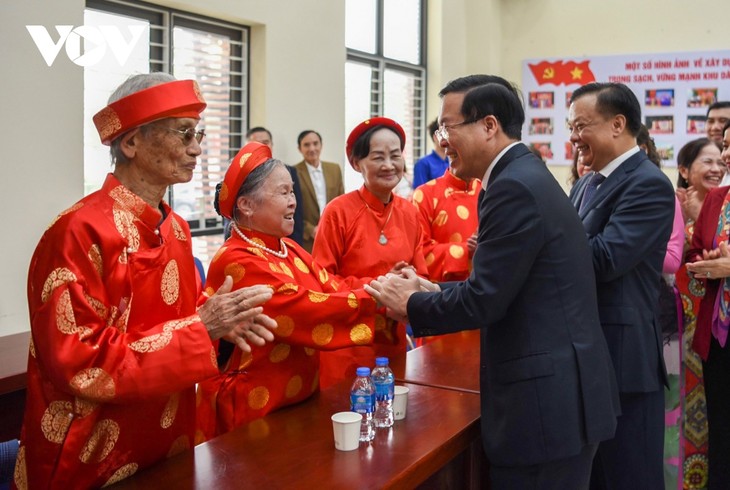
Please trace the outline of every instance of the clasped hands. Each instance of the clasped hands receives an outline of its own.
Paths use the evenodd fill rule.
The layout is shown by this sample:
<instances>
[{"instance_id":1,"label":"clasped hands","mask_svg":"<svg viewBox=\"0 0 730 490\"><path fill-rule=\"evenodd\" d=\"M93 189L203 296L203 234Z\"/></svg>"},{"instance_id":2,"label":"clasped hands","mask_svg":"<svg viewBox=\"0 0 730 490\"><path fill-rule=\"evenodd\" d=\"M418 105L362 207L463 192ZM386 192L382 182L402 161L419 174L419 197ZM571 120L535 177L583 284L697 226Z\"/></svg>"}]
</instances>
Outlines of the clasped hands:
<instances>
[{"instance_id":1,"label":"clasped hands","mask_svg":"<svg viewBox=\"0 0 730 490\"><path fill-rule=\"evenodd\" d=\"M700 279L718 279L730 277L730 253L727 242L722 242L716 249L710 250L703 250L702 260L698 260L691 263L687 263L687 270L694 274L694 277Z\"/></svg>"},{"instance_id":2,"label":"clasped hands","mask_svg":"<svg viewBox=\"0 0 730 490\"><path fill-rule=\"evenodd\" d=\"M407 308L407 301L414 292L440 292L440 286L418 276L413 268L403 263L399 263L389 273L374 280L368 285L364 286L365 291L371 295L379 304L385 306L387 316L397 321L404 323L408 323Z\"/></svg>"},{"instance_id":3,"label":"clasped hands","mask_svg":"<svg viewBox=\"0 0 730 490\"><path fill-rule=\"evenodd\" d=\"M272 291L268 286L258 285L231 291L233 284L232 276L226 276L224 283L205 303L197 309L202 322L206 327L212 341L222 338L236 345L245 352L251 352L251 344L261 346L274 340L273 329L277 328L277 322L263 313L262 304L272 298Z\"/></svg>"}]
</instances>

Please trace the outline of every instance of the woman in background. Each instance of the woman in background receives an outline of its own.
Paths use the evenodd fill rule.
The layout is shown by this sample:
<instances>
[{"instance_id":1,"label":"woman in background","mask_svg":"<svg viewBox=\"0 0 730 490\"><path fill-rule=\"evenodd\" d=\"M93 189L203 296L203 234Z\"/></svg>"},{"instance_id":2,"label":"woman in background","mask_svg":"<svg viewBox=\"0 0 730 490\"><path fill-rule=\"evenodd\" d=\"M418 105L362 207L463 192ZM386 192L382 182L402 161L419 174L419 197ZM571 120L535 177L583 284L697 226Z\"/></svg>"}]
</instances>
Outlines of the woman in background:
<instances>
[{"instance_id":1,"label":"woman in background","mask_svg":"<svg viewBox=\"0 0 730 490\"><path fill-rule=\"evenodd\" d=\"M363 176L364 184L360 189L340 196L329 203L322 216L313 249L313 258L332 274L362 278L374 278L409 264L419 275L426 277L428 273L422 250L422 231L416 210L410 202L394 194L393 190L403 177L405 163L402 153L405 143L405 132L396 121L382 116L366 120L354 128L347 139L346 150L351 166ZM343 379L353 379L358 366L373 366L375 357L391 357L405 352L407 347L406 326L377 315L375 338L372 346L361 346L321 354L320 383L323 389Z\"/></svg>"},{"instance_id":2,"label":"woman in background","mask_svg":"<svg viewBox=\"0 0 730 490\"><path fill-rule=\"evenodd\" d=\"M705 280L697 279L684 264L676 274L676 286L680 294L683 316L680 328L680 362L679 395L677 400L680 408L680 417L678 459L685 488L696 490L707 488L708 474L708 430L706 405L701 358L692 347L696 330L699 304L705 294ZM706 138L700 138L689 142L680 149L677 158L679 174L677 184L677 195L682 205L682 213L685 224L685 241L687 250L694 239L695 223L706 196L719 185L726 172L726 164L721 158L721 152L715 143ZM713 220L717 227L717 214Z\"/></svg>"}]
</instances>

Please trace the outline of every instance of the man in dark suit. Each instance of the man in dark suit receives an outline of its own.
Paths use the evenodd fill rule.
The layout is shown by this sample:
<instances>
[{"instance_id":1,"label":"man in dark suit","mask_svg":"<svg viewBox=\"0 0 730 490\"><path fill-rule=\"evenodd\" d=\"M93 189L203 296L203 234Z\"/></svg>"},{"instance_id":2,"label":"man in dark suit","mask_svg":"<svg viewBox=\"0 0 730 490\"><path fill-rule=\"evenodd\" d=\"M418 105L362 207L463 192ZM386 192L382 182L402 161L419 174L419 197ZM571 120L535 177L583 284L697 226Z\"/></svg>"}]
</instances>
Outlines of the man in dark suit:
<instances>
[{"instance_id":1,"label":"man in dark suit","mask_svg":"<svg viewBox=\"0 0 730 490\"><path fill-rule=\"evenodd\" d=\"M600 444L594 463L591 489L663 489L664 384L666 379L661 342L661 330L655 317L663 261L671 231L674 213L674 195L671 183L637 146L636 139L641 123L640 105L632 91L626 85L611 83L592 83L573 91L568 119L571 141L583 161L590 162L590 172L582 177L572 189L570 197L583 223L589 242L596 279L600 321L610 350L620 394L622 414L619 418L615 438Z\"/></svg>"},{"instance_id":2,"label":"man in dark suit","mask_svg":"<svg viewBox=\"0 0 730 490\"><path fill-rule=\"evenodd\" d=\"M605 339L600 331L590 253L582 226L564 192L543 163L519 139L525 116L519 92L500 76L476 75L453 80L441 91L442 103L438 134L456 175L462 179L481 178L485 189L480 195L478 236L471 275L466 281L429 285L407 269L400 275L382 276L365 288L388 309L394 318L408 318L417 337L466 330L481 328L481 356L482 438L489 461L492 489L559 489L586 488L597 442L613 437L618 407L618 398Z\"/></svg>"},{"instance_id":3,"label":"man in dark suit","mask_svg":"<svg viewBox=\"0 0 730 490\"><path fill-rule=\"evenodd\" d=\"M304 226L302 247L311 253L313 244L321 214L326 204L336 197L344 193L344 189L341 166L335 163L321 161L320 157L322 146L322 139L318 132L311 130L303 130L298 137L298 148L304 159L295 166L302 189L302 200L301 204L303 215Z\"/></svg>"}]
</instances>

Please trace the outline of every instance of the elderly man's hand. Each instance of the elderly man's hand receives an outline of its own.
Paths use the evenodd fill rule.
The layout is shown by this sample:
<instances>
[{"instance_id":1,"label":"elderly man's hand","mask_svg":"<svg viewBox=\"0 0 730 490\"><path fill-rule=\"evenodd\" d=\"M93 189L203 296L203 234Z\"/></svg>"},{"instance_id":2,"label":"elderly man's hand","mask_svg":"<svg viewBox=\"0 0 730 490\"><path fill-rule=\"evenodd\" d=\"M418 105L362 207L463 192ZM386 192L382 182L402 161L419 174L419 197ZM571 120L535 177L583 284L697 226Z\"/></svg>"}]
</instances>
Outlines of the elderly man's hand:
<instances>
[{"instance_id":1,"label":"elderly man's hand","mask_svg":"<svg viewBox=\"0 0 730 490\"><path fill-rule=\"evenodd\" d=\"M231 277L227 276L223 284L198 310L201 320L205 325L212 341L222 338L233 343L246 352L250 352L251 348L249 343L261 346L274 340L273 330L277 325L275 321L263 313L261 305L272 297L272 292L270 288L262 285L244 288L231 292L233 281Z\"/></svg>"}]
</instances>

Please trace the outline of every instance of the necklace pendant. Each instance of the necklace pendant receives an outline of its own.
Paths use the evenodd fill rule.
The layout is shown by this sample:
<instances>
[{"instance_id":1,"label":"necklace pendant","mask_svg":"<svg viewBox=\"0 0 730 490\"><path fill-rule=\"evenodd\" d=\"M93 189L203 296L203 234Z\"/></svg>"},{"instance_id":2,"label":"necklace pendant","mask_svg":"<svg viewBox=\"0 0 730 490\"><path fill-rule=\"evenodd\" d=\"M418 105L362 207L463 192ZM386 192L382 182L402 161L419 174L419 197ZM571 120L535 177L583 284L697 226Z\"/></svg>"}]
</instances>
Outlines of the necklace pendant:
<instances>
[{"instance_id":1,"label":"necklace pendant","mask_svg":"<svg viewBox=\"0 0 730 490\"><path fill-rule=\"evenodd\" d=\"M386 245L388 242L388 240L386 236L381 232L378 242L381 245Z\"/></svg>"}]
</instances>

